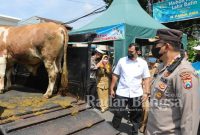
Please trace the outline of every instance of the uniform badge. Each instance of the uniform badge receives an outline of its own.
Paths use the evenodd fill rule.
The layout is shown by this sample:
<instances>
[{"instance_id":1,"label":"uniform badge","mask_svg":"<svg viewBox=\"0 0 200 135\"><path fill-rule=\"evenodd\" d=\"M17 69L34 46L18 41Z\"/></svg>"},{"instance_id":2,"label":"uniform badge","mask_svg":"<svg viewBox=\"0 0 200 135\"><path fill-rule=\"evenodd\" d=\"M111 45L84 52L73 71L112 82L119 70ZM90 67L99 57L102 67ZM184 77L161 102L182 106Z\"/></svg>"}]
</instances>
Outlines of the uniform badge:
<instances>
[{"instance_id":1,"label":"uniform badge","mask_svg":"<svg viewBox=\"0 0 200 135\"><path fill-rule=\"evenodd\" d=\"M167 88L167 85L165 83L161 82L158 84L160 90L163 91Z\"/></svg>"},{"instance_id":2,"label":"uniform badge","mask_svg":"<svg viewBox=\"0 0 200 135\"><path fill-rule=\"evenodd\" d=\"M183 72L183 74L182 72L180 76L181 78L182 82L183 80L183 87L188 90L189 89L193 88L192 87L192 78L191 73L187 72Z\"/></svg>"},{"instance_id":3,"label":"uniform badge","mask_svg":"<svg viewBox=\"0 0 200 135\"><path fill-rule=\"evenodd\" d=\"M165 72L164 75L164 77L167 77L171 74L169 72Z\"/></svg>"},{"instance_id":4,"label":"uniform badge","mask_svg":"<svg viewBox=\"0 0 200 135\"><path fill-rule=\"evenodd\" d=\"M163 96L163 92L159 91L157 91L155 95L156 99L161 99Z\"/></svg>"},{"instance_id":5,"label":"uniform badge","mask_svg":"<svg viewBox=\"0 0 200 135\"><path fill-rule=\"evenodd\" d=\"M184 72L180 74L180 76L182 80L191 79L192 77L190 72Z\"/></svg>"}]
</instances>

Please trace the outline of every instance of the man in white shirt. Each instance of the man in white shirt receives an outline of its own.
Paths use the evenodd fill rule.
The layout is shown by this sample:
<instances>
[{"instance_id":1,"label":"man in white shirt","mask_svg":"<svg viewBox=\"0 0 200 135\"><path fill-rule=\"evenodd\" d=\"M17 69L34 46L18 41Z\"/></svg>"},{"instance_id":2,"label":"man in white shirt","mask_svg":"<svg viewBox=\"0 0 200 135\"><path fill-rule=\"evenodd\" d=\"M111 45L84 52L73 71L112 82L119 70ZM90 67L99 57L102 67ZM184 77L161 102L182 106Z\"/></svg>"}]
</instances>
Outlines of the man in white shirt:
<instances>
[{"instance_id":1,"label":"man in white shirt","mask_svg":"<svg viewBox=\"0 0 200 135\"><path fill-rule=\"evenodd\" d=\"M148 67L147 62L141 58L139 58L137 53L139 50L137 46L137 45L133 43L129 45L128 52L128 56L120 59L113 73L111 85L110 87L111 91L111 96L116 99L115 100L113 106L115 110L114 116L112 122L114 128L118 128L120 126L123 114L125 110L127 105L130 110L131 121L133 125L132 130L132 135L136 135L138 134L139 124L141 122L142 110L142 102L146 101L148 99L149 91L149 83L150 73ZM118 80L119 78L119 81L116 92L115 94L114 87ZM144 90L142 87L142 81L144 81Z\"/></svg>"}]
</instances>

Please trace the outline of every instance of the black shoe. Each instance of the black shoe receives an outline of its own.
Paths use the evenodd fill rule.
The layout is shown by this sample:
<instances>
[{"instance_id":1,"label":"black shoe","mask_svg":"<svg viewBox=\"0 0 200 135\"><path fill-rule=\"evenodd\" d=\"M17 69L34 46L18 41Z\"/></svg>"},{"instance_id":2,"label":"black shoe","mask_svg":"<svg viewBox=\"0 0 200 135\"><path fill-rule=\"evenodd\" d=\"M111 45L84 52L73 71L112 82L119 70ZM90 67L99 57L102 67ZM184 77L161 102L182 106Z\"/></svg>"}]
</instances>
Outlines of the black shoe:
<instances>
[{"instance_id":1,"label":"black shoe","mask_svg":"<svg viewBox=\"0 0 200 135\"><path fill-rule=\"evenodd\" d=\"M112 124L115 129L118 129L121 123L121 119L114 116L112 120Z\"/></svg>"}]
</instances>

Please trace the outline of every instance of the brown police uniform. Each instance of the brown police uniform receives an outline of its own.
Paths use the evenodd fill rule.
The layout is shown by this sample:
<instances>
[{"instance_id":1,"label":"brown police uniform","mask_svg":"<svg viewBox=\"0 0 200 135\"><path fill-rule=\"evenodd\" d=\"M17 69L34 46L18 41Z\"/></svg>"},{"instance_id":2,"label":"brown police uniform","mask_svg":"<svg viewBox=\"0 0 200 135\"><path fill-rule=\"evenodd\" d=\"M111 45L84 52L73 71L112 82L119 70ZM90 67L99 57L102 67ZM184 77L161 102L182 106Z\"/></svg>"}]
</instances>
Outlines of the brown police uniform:
<instances>
[{"instance_id":1,"label":"brown police uniform","mask_svg":"<svg viewBox=\"0 0 200 135\"><path fill-rule=\"evenodd\" d=\"M142 115L142 119L141 124L139 130L141 133L144 133L145 131L148 118L149 106L149 100L146 100L146 101L142 103L142 111L143 111ZM151 75L150 79L150 84L153 84L151 82L152 82L154 74L155 74L158 67L158 63L154 63L156 64L152 67L149 67L150 75ZM144 88L144 85L143 86Z\"/></svg>"},{"instance_id":2,"label":"brown police uniform","mask_svg":"<svg viewBox=\"0 0 200 135\"><path fill-rule=\"evenodd\" d=\"M154 63L156 64L152 67L149 67L149 70L150 72L151 77L152 79L157 69L158 65L158 63Z\"/></svg>"},{"instance_id":3,"label":"brown police uniform","mask_svg":"<svg viewBox=\"0 0 200 135\"><path fill-rule=\"evenodd\" d=\"M189 62L184 59L172 73L167 72L167 67L165 67L161 64L158 68L158 72L156 78L154 78L151 90L150 108L148 118L147 126L146 131L146 135L197 135L197 131L199 119L199 111L200 109L198 89L200 87L197 75Z\"/></svg>"}]
</instances>

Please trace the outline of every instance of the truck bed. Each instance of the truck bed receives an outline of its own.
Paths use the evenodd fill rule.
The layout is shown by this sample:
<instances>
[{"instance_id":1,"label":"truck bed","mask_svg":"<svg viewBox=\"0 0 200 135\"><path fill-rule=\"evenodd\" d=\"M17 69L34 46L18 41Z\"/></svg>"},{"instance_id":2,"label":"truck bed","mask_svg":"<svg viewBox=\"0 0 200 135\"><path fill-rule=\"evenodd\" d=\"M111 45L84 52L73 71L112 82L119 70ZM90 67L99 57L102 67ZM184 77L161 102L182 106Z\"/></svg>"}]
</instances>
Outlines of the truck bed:
<instances>
[{"instance_id":1,"label":"truck bed","mask_svg":"<svg viewBox=\"0 0 200 135\"><path fill-rule=\"evenodd\" d=\"M20 88L16 89L13 89L5 93L0 95L0 135L61 135L66 135L70 134L79 135L98 135L102 134L107 135L115 135L119 133L100 116L83 101L81 100L78 101L75 97L71 96L62 97L60 96L55 96L49 99L45 99L42 97L42 93L32 90L34 91L27 92L27 88Z\"/></svg>"}]
</instances>

